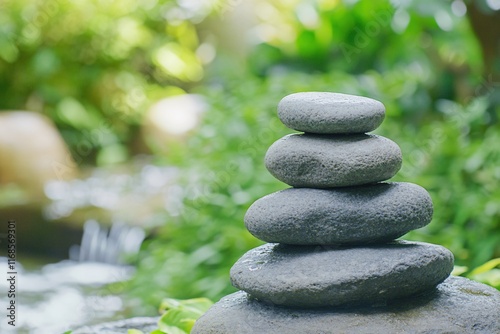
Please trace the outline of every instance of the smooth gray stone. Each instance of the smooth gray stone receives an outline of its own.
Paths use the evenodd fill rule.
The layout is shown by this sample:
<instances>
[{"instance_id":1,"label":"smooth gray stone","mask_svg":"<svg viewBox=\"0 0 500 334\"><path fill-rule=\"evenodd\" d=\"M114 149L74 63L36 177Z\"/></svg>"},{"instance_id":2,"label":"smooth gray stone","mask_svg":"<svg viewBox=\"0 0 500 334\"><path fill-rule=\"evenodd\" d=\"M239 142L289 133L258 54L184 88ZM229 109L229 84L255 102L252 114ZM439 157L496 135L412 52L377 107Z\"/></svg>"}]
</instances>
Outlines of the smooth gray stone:
<instances>
[{"instance_id":1,"label":"smooth gray stone","mask_svg":"<svg viewBox=\"0 0 500 334\"><path fill-rule=\"evenodd\" d=\"M381 102L365 97L338 93L322 92L302 92L285 96L278 104L278 116L283 123L288 127L296 130L313 133L328 134L362 133L375 130L382 122L385 116L385 107Z\"/></svg>"},{"instance_id":2,"label":"smooth gray stone","mask_svg":"<svg viewBox=\"0 0 500 334\"><path fill-rule=\"evenodd\" d=\"M432 291L405 299L392 301L384 305L368 306L344 309L339 308L321 309L290 309L264 304L248 298L247 294L240 291L223 298L195 323L192 334L360 334L398 334L402 333L413 334L487 334L500 333L500 293L491 287L460 277L450 277Z\"/></svg>"},{"instance_id":3,"label":"smooth gray stone","mask_svg":"<svg viewBox=\"0 0 500 334\"><path fill-rule=\"evenodd\" d=\"M395 241L388 244L348 248L339 248L315 246L296 246L280 244L266 244L251 250L241 257L230 270L230 275L233 286L248 293L259 300L277 305L308 308L379 302L407 296L431 289L448 277L453 268L453 254L447 249L438 245L417 242Z\"/></svg>"},{"instance_id":4,"label":"smooth gray stone","mask_svg":"<svg viewBox=\"0 0 500 334\"><path fill-rule=\"evenodd\" d=\"M425 226L431 221L433 212L432 200L425 189L415 184L409 183L379 183L371 185L330 189L290 188L266 196L258 200L250 206L245 216L245 226L256 237L267 242L282 243L300 245L321 245L369 243L390 241L403 235L409 231Z\"/></svg>"},{"instance_id":5,"label":"smooth gray stone","mask_svg":"<svg viewBox=\"0 0 500 334\"><path fill-rule=\"evenodd\" d=\"M265 164L270 173L279 180L295 187L327 188L360 185L387 180L396 174L401 167L402 161L402 155L399 146L391 140L380 136L363 134L351 135L335 135L293 134L284 137L272 144L265 155Z\"/></svg>"},{"instance_id":6,"label":"smooth gray stone","mask_svg":"<svg viewBox=\"0 0 500 334\"><path fill-rule=\"evenodd\" d=\"M158 328L158 323L159 317L137 317L133 318L110 322L89 326L82 327L78 329L71 332L73 334L120 334L127 333L127 329L137 329L142 331L145 333L149 333Z\"/></svg>"}]
</instances>

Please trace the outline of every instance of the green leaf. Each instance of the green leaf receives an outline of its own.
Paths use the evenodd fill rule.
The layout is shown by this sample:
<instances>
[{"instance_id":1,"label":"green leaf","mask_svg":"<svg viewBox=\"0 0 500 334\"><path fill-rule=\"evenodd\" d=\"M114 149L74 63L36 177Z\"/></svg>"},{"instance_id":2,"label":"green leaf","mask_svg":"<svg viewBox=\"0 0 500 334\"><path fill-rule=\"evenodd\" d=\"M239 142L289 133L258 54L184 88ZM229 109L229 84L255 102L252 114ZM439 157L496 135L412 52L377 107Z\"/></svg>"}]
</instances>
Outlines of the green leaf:
<instances>
[{"instance_id":1,"label":"green leaf","mask_svg":"<svg viewBox=\"0 0 500 334\"><path fill-rule=\"evenodd\" d=\"M451 274L451 275L458 276L464 273L468 270L468 267L464 266L460 266L456 265L453 270Z\"/></svg>"},{"instance_id":2,"label":"green leaf","mask_svg":"<svg viewBox=\"0 0 500 334\"><path fill-rule=\"evenodd\" d=\"M188 328L192 329L192 328L194 325L197 319L187 319L183 320L183 321L187 327Z\"/></svg>"},{"instance_id":3,"label":"green leaf","mask_svg":"<svg viewBox=\"0 0 500 334\"><path fill-rule=\"evenodd\" d=\"M469 278L473 279L478 281L492 286L500 290L500 269L492 269L492 270L478 274L469 276Z\"/></svg>"},{"instance_id":4,"label":"green leaf","mask_svg":"<svg viewBox=\"0 0 500 334\"><path fill-rule=\"evenodd\" d=\"M127 332L127 334L145 334L141 331L136 329L129 329Z\"/></svg>"},{"instance_id":5,"label":"green leaf","mask_svg":"<svg viewBox=\"0 0 500 334\"><path fill-rule=\"evenodd\" d=\"M184 300L180 300L167 298L163 300L159 310L165 312L161 317L158 324L160 330L168 334L180 334L189 333L194 325L195 321L204 313L208 310L213 303L209 300L205 298L199 298Z\"/></svg>"},{"instance_id":6,"label":"green leaf","mask_svg":"<svg viewBox=\"0 0 500 334\"><path fill-rule=\"evenodd\" d=\"M57 106L57 111L60 118L66 123L72 126L77 129L93 129L99 125L99 119L93 114L79 101L71 97L67 97L61 100Z\"/></svg>"},{"instance_id":7,"label":"green leaf","mask_svg":"<svg viewBox=\"0 0 500 334\"><path fill-rule=\"evenodd\" d=\"M162 302L160 306L160 312L166 311L170 309L174 309L182 306L192 310L195 313L199 313L200 315L204 313L212 306L213 302L206 298L196 298L184 300L179 300L175 299L165 298Z\"/></svg>"},{"instance_id":8,"label":"green leaf","mask_svg":"<svg viewBox=\"0 0 500 334\"><path fill-rule=\"evenodd\" d=\"M192 329L189 326L189 320L196 319L198 316L198 314L191 311L191 310L180 307L179 308L173 309L168 310L160 319L159 324L160 329L169 333L174 330L174 327L180 333L188 332ZM177 331L173 333L177 334Z\"/></svg>"},{"instance_id":9,"label":"green leaf","mask_svg":"<svg viewBox=\"0 0 500 334\"><path fill-rule=\"evenodd\" d=\"M164 322L162 317L159 322L159 329L163 332L167 334L188 334L189 332L182 329L178 327L173 325L169 325L169 321L172 321L172 319L166 319ZM177 324L181 325L179 320L177 318Z\"/></svg>"},{"instance_id":10,"label":"green leaf","mask_svg":"<svg viewBox=\"0 0 500 334\"><path fill-rule=\"evenodd\" d=\"M484 273L490 271L495 268L495 267L500 266L500 258L495 258L474 269L470 274L471 275L476 275Z\"/></svg>"},{"instance_id":11,"label":"green leaf","mask_svg":"<svg viewBox=\"0 0 500 334\"><path fill-rule=\"evenodd\" d=\"M176 308L180 306L180 300L168 298L164 298L162 302L159 309L160 309L160 312L164 312L170 309Z\"/></svg>"}]
</instances>

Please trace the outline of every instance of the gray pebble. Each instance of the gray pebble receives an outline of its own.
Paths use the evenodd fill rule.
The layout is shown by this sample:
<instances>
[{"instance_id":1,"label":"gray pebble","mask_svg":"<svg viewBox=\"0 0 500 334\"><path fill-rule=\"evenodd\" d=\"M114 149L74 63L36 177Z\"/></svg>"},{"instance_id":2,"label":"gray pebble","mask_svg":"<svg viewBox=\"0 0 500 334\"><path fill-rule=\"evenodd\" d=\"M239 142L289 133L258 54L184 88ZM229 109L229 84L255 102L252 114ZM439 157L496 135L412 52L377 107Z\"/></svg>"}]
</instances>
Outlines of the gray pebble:
<instances>
[{"instance_id":1,"label":"gray pebble","mask_svg":"<svg viewBox=\"0 0 500 334\"><path fill-rule=\"evenodd\" d=\"M275 242L299 245L357 244L389 241L401 236L411 230L425 226L431 221L433 212L432 200L425 189L415 184L409 183L379 183L371 185L330 189L290 188L266 196L256 201L248 210L245 216L245 224L248 230L256 237L267 242Z\"/></svg>"},{"instance_id":2,"label":"gray pebble","mask_svg":"<svg viewBox=\"0 0 500 334\"><path fill-rule=\"evenodd\" d=\"M73 334L121 334L126 333L130 329L135 329L143 331L145 333L149 333L153 331L158 328L159 317L139 317L135 318L132 318L98 324L89 326L85 326L72 331L70 332Z\"/></svg>"},{"instance_id":3,"label":"gray pebble","mask_svg":"<svg viewBox=\"0 0 500 334\"><path fill-rule=\"evenodd\" d=\"M241 291L225 297L217 303L195 323L192 334L343 334L351 333L362 334L398 334L402 333L421 334L487 334L500 333L500 293L494 288L460 277L450 277L435 289L411 298L391 301L385 304L367 305L352 308L306 309L299 309L276 307L248 298L247 294Z\"/></svg>"},{"instance_id":4,"label":"gray pebble","mask_svg":"<svg viewBox=\"0 0 500 334\"><path fill-rule=\"evenodd\" d=\"M302 92L289 95L283 98L278 105L278 116L283 123L288 127L296 130L313 133L328 134L362 133L372 131L378 127L384 119L385 115L385 107L381 102L365 97L345 94L324 92Z\"/></svg>"},{"instance_id":5,"label":"gray pebble","mask_svg":"<svg viewBox=\"0 0 500 334\"><path fill-rule=\"evenodd\" d=\"M388 244L348 248L338 248L314 246L295 246L280 244L266 244L249 251L234 264L230 271L231 283L239 289L262 301L278 305L309 308L364 303L383 302L387 300L404 297L431 289L448 277L453 268L453 254L442 246L416 242L396 241Z\"/></svg>"},{"instance_id":6,"label":"gray pebble","mask_svg":"<svg viewBox=\"0 0 500 334\"><path fill-rule=\"evenodd\" d=\"M275 142L268 150L265 157L265 164L271 174L278 179L292 186L297 187L326 188L359 185L387 180L396 174L402 163L402 155L399 146L391 140L381 136L361 134L340 136L305 134L292 134L284 137Z\"/></svg>"}]
</instances>

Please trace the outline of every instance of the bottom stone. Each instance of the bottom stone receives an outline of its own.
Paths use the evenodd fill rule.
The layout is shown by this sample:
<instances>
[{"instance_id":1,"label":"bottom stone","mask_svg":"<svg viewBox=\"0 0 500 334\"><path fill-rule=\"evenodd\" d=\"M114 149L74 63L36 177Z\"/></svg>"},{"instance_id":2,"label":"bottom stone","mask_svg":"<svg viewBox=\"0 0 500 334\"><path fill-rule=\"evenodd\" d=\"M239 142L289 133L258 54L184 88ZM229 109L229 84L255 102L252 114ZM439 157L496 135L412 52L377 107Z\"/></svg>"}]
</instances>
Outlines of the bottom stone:
<instances>
[{"instance_id":1,"label":"bottom stone","mask_svg":"<svg viewBox=\"0 0 500 334\"><path fill-rule=\"evenodd\" d=\"M431 333L435 334L454 333L500 333L500 293L494 288L460 277L450 277L430 292L399 300L395 300L384 305L377 305L352 308L306 309L289 309L265 304L249 298L247 294L241 291L224 297L196 322L191 334L327 334L354 333L358 334L389 333Z\"/></svg>"}]
</instances>

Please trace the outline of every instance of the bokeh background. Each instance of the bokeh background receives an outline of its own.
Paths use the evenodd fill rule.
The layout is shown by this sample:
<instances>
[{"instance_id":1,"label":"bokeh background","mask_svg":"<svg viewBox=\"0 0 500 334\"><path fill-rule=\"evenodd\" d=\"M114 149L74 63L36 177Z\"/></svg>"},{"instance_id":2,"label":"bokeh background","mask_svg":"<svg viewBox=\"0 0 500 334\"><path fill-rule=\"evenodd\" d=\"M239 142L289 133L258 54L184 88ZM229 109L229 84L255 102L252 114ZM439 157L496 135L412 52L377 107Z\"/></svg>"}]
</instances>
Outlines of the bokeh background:
<instances>
[{"instance_id":1,"label":"bokeh background","mask_svg":"<svg viewBox=\"0 0 500 334\"><path fill-rule=\"evenodd\" d=\"M142 315L154 315L163 298L207 297L214 300L233 291L228 276L229 267L247 250L261 244L244 229L243 216L252 201L286 186L270 176L263 164L264 153L275 140L292 131L277 121L276 105L283 96L300 91L329 91L367 96L384 102L387 112L384 124L374 132L390 138L401 146L405 163L394 180L418 183L430 192L436 209L431 225L410 233L404 238L441 244L452 250L456 259L456 273L500 288L500 0L400 0L396 1L341 0L143 0L0 0L0 212L2 220L17 219L19 259L28 274L50 271L45 265L70 257L75 261L127 263L134 271L125 279L94 286L93 292L115 307L104 318L114 319ZM128 227L131 234L120 239L120 249L107 259L112 247L99 247L111 239L104 228L113 226ZM98 234L87 256L82 255L84 226ZM90 315L73 321L73 326L103 320ZM140 228L147 237L139 249L141 234L132 228ZM24 299L28 306L44 297ZM120 302L114 305L111 296L120 296ZM81 275L93 276L93 268Z\"/></svg>"}]
</instances>

